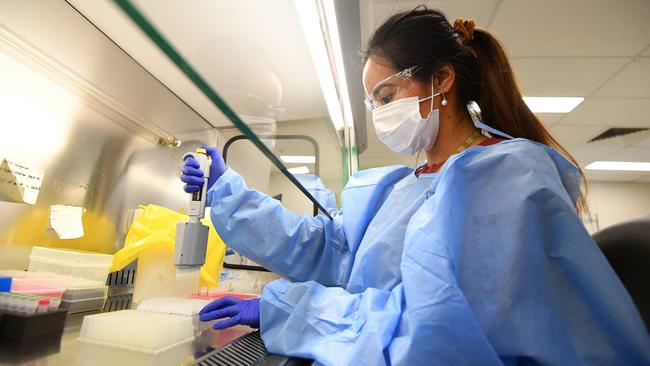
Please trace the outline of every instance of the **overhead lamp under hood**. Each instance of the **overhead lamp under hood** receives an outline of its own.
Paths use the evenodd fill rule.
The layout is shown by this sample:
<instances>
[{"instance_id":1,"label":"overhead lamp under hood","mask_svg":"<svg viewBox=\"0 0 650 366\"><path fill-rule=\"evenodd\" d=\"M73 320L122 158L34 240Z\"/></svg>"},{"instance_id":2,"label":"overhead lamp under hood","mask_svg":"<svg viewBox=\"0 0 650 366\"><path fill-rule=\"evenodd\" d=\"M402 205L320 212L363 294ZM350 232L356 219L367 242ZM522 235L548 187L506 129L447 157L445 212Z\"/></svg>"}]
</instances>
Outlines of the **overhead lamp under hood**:
<instances>
[{"instance_id":1,"label":"overhead lamp under hood","mask_svg":"<svg viewBox=\"0 0 650 366\"><path fill-rule=\"evenodd\" d=\"M330 118L334 127L338 131L342 130L346 124L352 127L352 114L348 89L343 61L342 50L333 0L294 0L295 5L306 40L325 100Z\"/></svg>"}]
</instances>

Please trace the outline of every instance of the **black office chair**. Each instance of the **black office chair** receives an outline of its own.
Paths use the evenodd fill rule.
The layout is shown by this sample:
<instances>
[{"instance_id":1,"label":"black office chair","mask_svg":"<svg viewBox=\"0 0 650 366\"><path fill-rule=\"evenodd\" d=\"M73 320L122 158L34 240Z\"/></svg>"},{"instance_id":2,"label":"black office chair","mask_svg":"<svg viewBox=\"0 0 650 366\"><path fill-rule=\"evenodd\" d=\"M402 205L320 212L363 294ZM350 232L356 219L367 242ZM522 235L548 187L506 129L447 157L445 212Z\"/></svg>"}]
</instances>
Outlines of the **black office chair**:
<instances>
[{"instance_id":1,"label":"black office chair","mask_svg":"<svg viewBox=\"0 0 650 366\"><path fill-rule=\"evenodd\" d=\"M645 323L646 328L650 330L650 215L641 218L616 224L603 229L594 234L593 238L599 246L613 268L628 291L637 307Z\"/></svg>"}]
</instances>

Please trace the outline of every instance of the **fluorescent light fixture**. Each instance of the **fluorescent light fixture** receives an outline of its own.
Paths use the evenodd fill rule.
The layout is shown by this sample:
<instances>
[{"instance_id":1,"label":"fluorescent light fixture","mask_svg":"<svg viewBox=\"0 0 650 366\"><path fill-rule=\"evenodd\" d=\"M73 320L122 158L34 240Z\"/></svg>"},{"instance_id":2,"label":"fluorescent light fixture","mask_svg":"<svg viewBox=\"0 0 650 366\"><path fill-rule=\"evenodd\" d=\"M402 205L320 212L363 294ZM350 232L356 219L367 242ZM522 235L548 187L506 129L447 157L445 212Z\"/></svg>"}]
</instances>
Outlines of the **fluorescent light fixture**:
<instances>
[{"instance_id":1,"label":"fluorescent light fixture","mask_svg":"<svg viewBox=\"0 0 650 366\"><path fill-rule=\"evenodd\" d=\"M310 164L314 164L316 160L315 156L288 156L285 155L281 156L282 162L289 163Z\"/></svg>"},{"instance_id":2,"label":"fluorescent light fixture","mask_svg":"<svg viewBox=\"0 0 650 366\"><path fill-rule=\"evenodd\" d=\"M307 166L298 166L300 167L290 168L288 170L289 172L295 175L296 174L305 174L310 173L310 172Z\"/></svg>"},{"instance_id":3,"label":"fluorescent light fixture","mask_svg":"<svg viewBox=\"0 0 650 366\"><path fill-rule=\"evenodd\" d=\"M586 170L598 170L621 171L650 171L650 162L631 162L609 161L596 161L586 166Z\"/></svg>"},{"instance_id":4,"label":"fluorescent light fixture","mask_svg":"<svg viewBox=\"0 0 650 366\"><path fill-rule=\"evenodd\" d=\"M340 58L340 60L335 60L335 65L339 72L336 72L342 94L340 99L337 90L333 68L327 50L325 36L321 27L321 21L318 6L316 0L294 0L294 4L297 11L308 46L325 100L330 118L334 126L337 131L343 129L344 125L344 117L341 100L346 109L350 104L343 69L338 67L339 61L342 66L342 58L340 49L340 41L338 37L338 29L334 29L330 29L330 41L335 51L334 59ZM332 0L326 0L325 8L331 8L333 11L333 3L329 5ZM325 16L328 18L334 18L334 27L336 28L336 21L335 14ZM328 27L332 21L328 20ZM337 58L336 53L339 54Z\"/></svg>"},{"instance_id":5,"label":"fluorescent light fixture","mask_svg":"<svg viewBox=\"0 0 650 366\"><path fill-rule=\"evenodd\" d=\"M348 126L352 126L352 113L346 76L340 39L340 35L337 22L337 18L335 9L334 0L322 0L323 6L332 48L337 72L335 74L336 80L341 94L340 98L343 105L343 117Z\"/></svg>"},{"instance_id":6,"label":"fluorescent light fixture","mask_svg":"<svg viewBox=\"0 0 650 366\"><path fill-rule=\"evenodd\" d=\"M568 113L584 101L584 97L522 97L533 113Z\"/></svg>"}]
</instances>

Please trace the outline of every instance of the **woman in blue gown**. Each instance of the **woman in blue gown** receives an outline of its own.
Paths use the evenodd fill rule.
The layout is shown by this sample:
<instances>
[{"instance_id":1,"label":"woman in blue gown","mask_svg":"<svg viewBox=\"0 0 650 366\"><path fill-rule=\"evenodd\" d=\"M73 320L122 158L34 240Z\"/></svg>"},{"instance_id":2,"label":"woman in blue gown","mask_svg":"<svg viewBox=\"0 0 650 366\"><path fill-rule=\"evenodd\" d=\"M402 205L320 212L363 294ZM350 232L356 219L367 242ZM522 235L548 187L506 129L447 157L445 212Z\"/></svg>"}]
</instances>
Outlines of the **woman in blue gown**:
<instances>
[{"instance_id":1,"label":"woman in blue gown","mask_svg":"<svg viewBox=\"0 0 650 366\"><path fill-rule=\"evenodd\" d=\"M650 339L632 300L578 218L585 201L580 188L582 174L570 155L559 146L523 101L505 53L498 41L485 30L475 29L472 21L457 20L452 26L440 11L420 7L393 16L378 28L368 43L363 79L378 138L396 153L412 155L424 149L429 163L417 170L399 165L356 172L341 193L342 209L333 213L334 219L296 215L282 207L280 202L246 186L243 178L226 166L217 149L210 148L212 164L208 193L212 222L223 240L235 250L287 278L268 283L260 299L245 301L223 298L202 310L201 320L228 318L216 324L217 329L243 323L259 328L269 352L309 358L326 365L467 365L530 364L573 365L650 364ZM181 176L188 192L196 191L204 181L194 159L187 159ZM466 108L474 102L480 109L480 120Z\"/></svg>"}]
</instances>

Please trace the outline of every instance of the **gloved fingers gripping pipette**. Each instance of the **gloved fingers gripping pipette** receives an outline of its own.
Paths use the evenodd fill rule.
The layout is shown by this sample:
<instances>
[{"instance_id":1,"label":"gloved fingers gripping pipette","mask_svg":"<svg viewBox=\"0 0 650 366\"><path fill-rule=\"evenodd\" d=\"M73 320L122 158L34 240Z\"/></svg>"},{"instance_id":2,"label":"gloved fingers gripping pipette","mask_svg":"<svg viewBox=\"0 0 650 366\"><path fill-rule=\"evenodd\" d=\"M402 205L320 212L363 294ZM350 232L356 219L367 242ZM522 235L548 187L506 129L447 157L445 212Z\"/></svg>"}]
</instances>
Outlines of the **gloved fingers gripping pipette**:
<instances>
[{"instance_id":1,"label":"gloved fingers gripping pipette","mask_svg":"<svg viewBox=\"0 0 650 366\"><path fill-rule=\"evenodd\" d=\"M186 222L178 222L176 229L174 263L176 267L176 296L187 297L198 293L200 269L205 262L209 229L206 225L203 225L200 221L204 216L208 186L205 181L210 182L211 166L211 158L206 149L200 148L194 153L188 153L183 158L184 163L182 179L186 184L185 190L191 195L187 212L190 219Z\"/></svg>"},{"instance_id":2,"label":"gloved fingers gripping pipette","mask_svg":"<svg viewBox=\"0 0 650 366\"><path fill-rule=\"evenodd\" d=\"M227 169L225 162L220 152L215 147L203 146L204 151L205 150L211 161L207 177L203 173L207 170L202 170L200 162L196 160L193 156L186 156L184 159L184 164L182 170L181 180L186 184L184 188L185 192L190 193L196 192L204 185L206 178L207 178L207 191L213 186L216 181Z\"/></svg>"}]
</instances>

